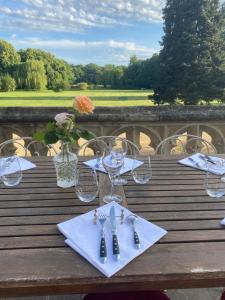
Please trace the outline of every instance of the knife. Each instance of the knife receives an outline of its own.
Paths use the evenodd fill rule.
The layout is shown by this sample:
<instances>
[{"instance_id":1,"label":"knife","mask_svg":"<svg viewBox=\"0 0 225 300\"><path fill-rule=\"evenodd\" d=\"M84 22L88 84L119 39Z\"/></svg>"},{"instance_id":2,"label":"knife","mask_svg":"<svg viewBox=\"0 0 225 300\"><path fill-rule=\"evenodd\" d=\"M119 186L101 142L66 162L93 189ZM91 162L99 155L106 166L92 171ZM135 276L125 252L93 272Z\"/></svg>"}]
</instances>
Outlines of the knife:
<instances>
[{"instance_id":1,"label":"knife","mask_svg":"<svg viewBox=\"0 0 225 300\"><path fill-rule=\"evenodd\" d=\"M206 160L211 163L215 165L216 165L216 161L215 163L208 155L199 155L199 158L203 159L201 160Z\"/></svg>"},{"instance_id":2,"label":"knife","mask_svg":"<svg viewBox=\"0 0 225 300\"><path fill-rule=\"evenodd\" d=\"M116 220L115 209L113 205L110 210L110 220L112 229L113 243L113 253L116 259L119 260L120 256L120 252L119 247L117 235Z\"/></svg>"}]
</instances>

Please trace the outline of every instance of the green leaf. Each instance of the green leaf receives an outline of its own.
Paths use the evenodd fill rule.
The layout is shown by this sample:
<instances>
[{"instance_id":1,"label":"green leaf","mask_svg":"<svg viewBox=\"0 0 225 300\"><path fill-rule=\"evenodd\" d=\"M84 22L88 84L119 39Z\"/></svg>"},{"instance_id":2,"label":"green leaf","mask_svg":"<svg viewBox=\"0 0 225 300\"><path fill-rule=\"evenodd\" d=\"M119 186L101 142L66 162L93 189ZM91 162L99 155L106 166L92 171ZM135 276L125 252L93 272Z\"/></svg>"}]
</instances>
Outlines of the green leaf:
<instances>
[{"instance_id":1,"label":"green leaf","mask_svg":"<svg viewBox=\"0 0 225 300\"><path fill-rule=\"evenodd\" d=\"M74 128L71 134L73 139L76 141L78 141L81 136L80 137L80 133L79 129L75 128Z\"/></svg>"},{"instance_id":2,"label":"green leaf","mask_svg":"<svg viewBox=\"0 0 225 300\"><path fill-rule=\"evenodd\" d=\"M79 133L80 137L81 137L87 140L89 140L94 138L97 136L95 134L87 130L81 130L80 128L80 135Z\"/></svg>"},{"instance_id":3,"label":"green leaf","mask_svg":"<svg viewBox=\"0 0 225 300\"><path fill-rule=\"evenodd\" d=\"M73 114L74 114L74 108L68 108L67 111L68 113Z\"/></svg>"},{"instance_id":4,"label":"green leaf","mask_svg":"<svg viewBox=\"0 0 225 300\"><path fill-rule=\"evenodd\" d=\"M72 137L73 136L69 137L69 141L72 145L73 144L77 141Z\"/></svg>"},{"instance_id":5,"label":"green leaf","mask_svg":"<svg viewBox=\"0 0 225 300\"><path fill-rule=\"evenodd\" d=\"M54 130L56 126L54 122L50 122L46 125L48 126L46 127L48 131L53 131Z\"/></svg>"},{"instance_id":6,"label":"green leaf","mask_svg":"<svg viewBox=\"0 0 225 300\"><path fill-rule=\"evenodd\" d=\"M44 141L45 139L45 133L43 131L39 131L35 133L34 132L33 138L34 140L39 141Z\"/></svg>"},{"instance_id":7,"label":"green leaf","mask_svg":"<svg viewBox=\"0 0 225 300\"><path fill-rule=\"evenodd\" d=\"M57 136L55 131L50 131L46 133L45 134L44 139L46 144L53 144L55 143L59 140L58 136Z\"/></svg>"}]
</instances>

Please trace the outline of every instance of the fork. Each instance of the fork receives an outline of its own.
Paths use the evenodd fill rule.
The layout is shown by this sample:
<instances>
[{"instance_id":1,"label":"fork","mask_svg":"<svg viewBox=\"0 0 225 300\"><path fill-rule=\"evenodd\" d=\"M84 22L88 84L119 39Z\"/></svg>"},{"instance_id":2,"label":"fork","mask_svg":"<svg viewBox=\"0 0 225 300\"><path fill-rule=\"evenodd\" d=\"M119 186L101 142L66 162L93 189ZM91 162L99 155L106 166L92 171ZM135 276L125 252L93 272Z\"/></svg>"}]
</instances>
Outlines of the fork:
<instances>
[{"instance_id":1,"label":"fork","mask_svg":"<svg viewBox=\"0 0 225 300\"><path fill-rule=\"evenodd\" d=\"M201 168L200 164L193 159L194 158L188 157L188 161L189 160L193 163L199 168Z\"/></svg>"},{"instance_id":2,"label":"fork","mask_svg":"<svg viewBox=\"0 0 225 300\"><path fill-rule=\"evenodd\" d=\"M100 214L99 217L99 221L101 225L101 235L100 252L100 259L102 263L105 263L107 259L107 253L105 237L104 229L104 225L107 219L106 215L102 214Z\"/></svg>"}]
</instances>

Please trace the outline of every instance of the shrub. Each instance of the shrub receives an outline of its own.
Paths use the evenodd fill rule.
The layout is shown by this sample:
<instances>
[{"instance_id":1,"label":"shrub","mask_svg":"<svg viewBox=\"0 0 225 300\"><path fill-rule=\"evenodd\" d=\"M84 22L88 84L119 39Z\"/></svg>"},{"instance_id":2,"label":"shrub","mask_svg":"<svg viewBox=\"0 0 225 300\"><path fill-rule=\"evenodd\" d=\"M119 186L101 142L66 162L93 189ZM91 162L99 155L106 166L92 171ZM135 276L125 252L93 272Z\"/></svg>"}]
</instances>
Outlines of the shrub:
<instances>
[{"instance_id":1,"label":"shrub","mask_svg":"<svg viewBox=\"0 0 225 300\"><path fill-rule=\"evenodd\" d=\"M69 82L61 80L58 80L60 81L54 83L53 86L53 90L56 92L60 92L65 90L69 90L71 86L70 86Z\"/></svg>"},{"instance_id":2,"label":"shrub","mask_svg":"<svg viewBox=\"0 0 225 300\"><path fill-rule=\"evenodd\" d=\"M9 75L7 74L0 77L0 91L5 92L14 91L16 88L16 84L15 80Z\"/></svg>"},{"instance_id":3,"label":"shrub","mask_svg":"<svg viewBox=\"0 0 225 300\"><path fill-rule=\"evenodd\" d=\"M88 86L89 85L85 82L80 82L82 83L79 83L76 85L77 89L82 90L87 90Z\"/></svg>"}]
</instances>

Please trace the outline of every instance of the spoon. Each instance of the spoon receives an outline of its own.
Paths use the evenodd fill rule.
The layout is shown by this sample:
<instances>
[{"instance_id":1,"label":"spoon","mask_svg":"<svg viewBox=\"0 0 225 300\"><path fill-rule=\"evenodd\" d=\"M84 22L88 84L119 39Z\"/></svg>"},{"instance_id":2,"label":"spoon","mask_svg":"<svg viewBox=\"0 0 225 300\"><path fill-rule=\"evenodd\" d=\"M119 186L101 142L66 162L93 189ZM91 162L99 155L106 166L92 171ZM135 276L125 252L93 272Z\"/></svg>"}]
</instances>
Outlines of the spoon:
<instances>
[{"instance_id":1,"label":"spoon","mask_svg":"<svg viewBox=\"0 0 225 300\"><path fill-rule=\"evenodd\" d=\"M140 245L141 247L139 237L135 227L135 222L136 224L138 220L138 216L134 215L129 215L127 218L131 225L133 229L134 236L134 240L135 246L139 249L140 249Z\"/></svg>"}]
</instances>

